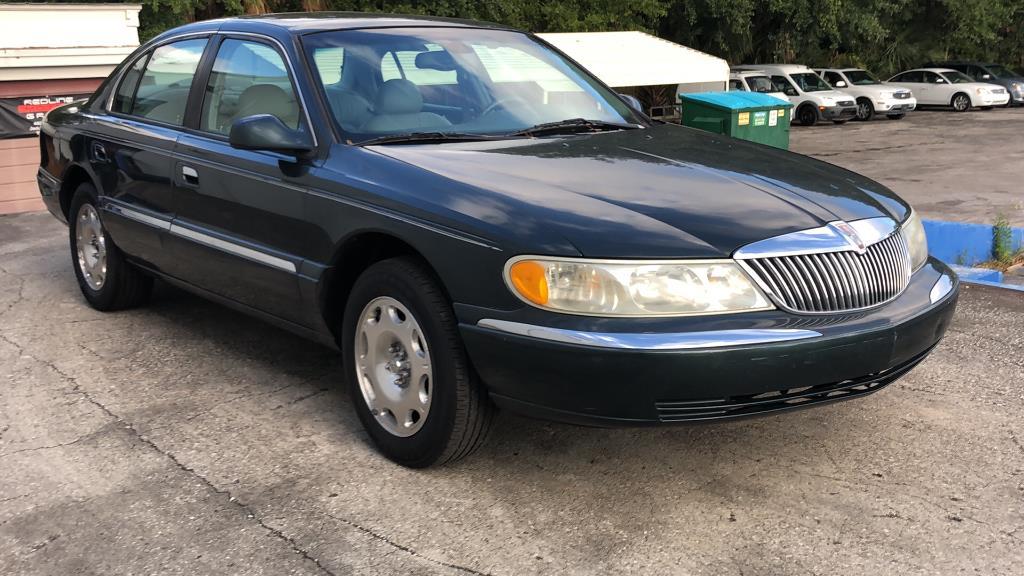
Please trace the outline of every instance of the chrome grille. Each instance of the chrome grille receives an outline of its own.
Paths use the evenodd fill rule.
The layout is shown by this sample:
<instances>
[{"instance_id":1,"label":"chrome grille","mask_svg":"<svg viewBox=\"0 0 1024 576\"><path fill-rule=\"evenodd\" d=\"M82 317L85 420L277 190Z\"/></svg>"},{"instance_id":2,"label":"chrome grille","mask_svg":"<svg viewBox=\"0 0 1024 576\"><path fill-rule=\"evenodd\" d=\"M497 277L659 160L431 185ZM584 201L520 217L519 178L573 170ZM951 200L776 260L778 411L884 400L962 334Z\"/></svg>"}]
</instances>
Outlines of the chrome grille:
<instances>
[{"instance_id":1,"label":"chrome grille","mask_svg":"<svg viewBox=\"0 0 1024 576\"><path fill-rule=\"evenodd\" d=\"M839 101L836 103L840 106L854 106L855 102L852 100L842 100L844 101Z\"/></svg>"},{"instance_id":2,"label":"chrome grille","mask_svg":"<svg viewBox=\"0 0 1024 576\"><path fill-rule=\"evenodd\" d=\"M909 283L911 268L908 246L901 232L897 232L872 245L862 255L852 250L753 258L744 261L781 306L799 312L835 312L861 309L881 304L899 295Z\"/></svg>"},{"instance_id":3,"label":"chrome grille","mask_svg":"<svg viewBox=\"0 0 1024 576\"><path fill-rule=\"evenodd\" d=\"M899 99L907 99L911 96L910 92L897 92L895 93L894 94L894 98Z\"/></svg>"},{"instance_id":4,"label":"chrome grille","mask_svg":"<svg viewBox=\"0 0 1024 576\"><path fill-rule=\"evenodd\" d=\"M990 91L994 94L1005 94L1006 92L1007 91L1003 88L994 88Z\"/></svg>"}]
</instances>

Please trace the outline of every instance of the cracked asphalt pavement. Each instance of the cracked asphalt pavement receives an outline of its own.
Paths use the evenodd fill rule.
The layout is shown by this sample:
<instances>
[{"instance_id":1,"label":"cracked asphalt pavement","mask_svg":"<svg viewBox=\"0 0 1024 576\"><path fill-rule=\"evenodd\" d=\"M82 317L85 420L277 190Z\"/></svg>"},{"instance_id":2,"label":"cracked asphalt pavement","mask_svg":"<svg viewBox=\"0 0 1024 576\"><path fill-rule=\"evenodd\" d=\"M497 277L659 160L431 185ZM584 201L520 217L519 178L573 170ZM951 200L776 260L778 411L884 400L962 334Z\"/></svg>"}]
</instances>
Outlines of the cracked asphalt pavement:
<instances>
[{"instance_id":1,"label":"cracked asphalt pavement","mask_svg":"<svg viewBox=\"0 0 1024 576\"><path fill-rule=\"evenodd\" d=\"M587 429L502 415L488 445L462 464L424 471L403 470L375 454L350 407L351 399L335 389L341 367L336 353L182 292L161 286L149 308L111 314L92 311L80 297L70 265L65 228L45 213L0 217L0 574L218 574L415 575L632 574L790 575L805 574L1019 574L1024 561L1024 303L1021 293L967 286L948 338L912 374L875 395L816 409L738 422L654 429Z\"/></svg>"}]
</instances>

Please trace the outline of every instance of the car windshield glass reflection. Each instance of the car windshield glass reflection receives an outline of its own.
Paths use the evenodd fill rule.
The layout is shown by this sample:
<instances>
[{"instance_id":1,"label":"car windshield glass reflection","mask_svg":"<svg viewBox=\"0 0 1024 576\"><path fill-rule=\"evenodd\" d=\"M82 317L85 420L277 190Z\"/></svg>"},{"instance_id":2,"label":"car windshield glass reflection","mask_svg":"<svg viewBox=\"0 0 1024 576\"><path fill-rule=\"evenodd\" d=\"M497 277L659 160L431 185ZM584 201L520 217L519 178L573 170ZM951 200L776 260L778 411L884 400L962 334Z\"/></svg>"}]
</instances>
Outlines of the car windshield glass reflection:
<instances>
[{"instance_id":1,"label":"car windshield glass reflection","mask_svg":"<svg viewBox=\"0 0 1024 576\"><path fill-rule=\"evenodd\" d=\"M313 34L304 38L305 48L318 73L319 80L335 120L349 142L357 143L390 135L415 135L421 142L423 133L498 136L520 133L536 126L580 119L591 121L584 130L613 130L635 126L641 122L616 95L556 53L520 32L457 28L393 28L376 30L347 30ZM566 124L565 132L582 131L579 124Z\"/></svg>"},{"instance_id":2,"label":"car windshield glass reflection","mask_svg":"<svg viewBox=\"0 0 1024 576\"><path fill-rule=\"evenodd\" d=\"M853 85L873 85L882 83L878 79L868 72L863 70L854 70L852 71L847 71L846 76Z\"/></svg>"},{"instance_id":3,"label":"car windshield glass reflection","mask_svg":"<svg viewBox=\"0 0 1024 576\"><path fill-rule=\"evenodd\" d=\"M831 87L820 77L816 74L812 73L800 73L790 75L791 78L802 91L807 92L811 92L831 90Z\"/></svg>"}]
</instances>

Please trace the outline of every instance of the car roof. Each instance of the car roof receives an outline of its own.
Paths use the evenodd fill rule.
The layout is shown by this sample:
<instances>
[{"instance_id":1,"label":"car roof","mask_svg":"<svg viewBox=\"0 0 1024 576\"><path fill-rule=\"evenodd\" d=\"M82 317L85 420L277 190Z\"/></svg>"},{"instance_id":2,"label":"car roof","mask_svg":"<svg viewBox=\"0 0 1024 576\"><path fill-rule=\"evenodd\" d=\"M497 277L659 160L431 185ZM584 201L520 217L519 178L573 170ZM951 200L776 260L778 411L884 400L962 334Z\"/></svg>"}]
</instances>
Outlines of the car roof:
<instances>
[{"instance_id":1,"label":"car roof","mask_svg":"<svg viewBox=\"0 0 1024 576\"><path fill-rule=\"evenodd\" d=\"M859 71L867 71L863 68L856 68L850 67L848 68L818 68L815 70L828 71L840 72Z\"/></svg>"},{"instance_id":2,"label":"car roof","mask_svg":"<svg viewBox=\"0 0 1024 576\"><path fill-rule=\"evenodd\" d=\"M178 27L163 33L158 38L192 33L217 31L224 32L262 32L275 35L298 35L310 33L335 30L404 27L419 27L478 28L508 30L516 29L495 23L462 19L434 17L415 15L385 14L350 12L327 12L316 12L277 13L223 18L198 22Z\"/></svg>"},{"instance_id":3,"label":"car roof","mask_svg":"<svg viewBox=\"0 0 1024 576\"><path fill-rule=\"evenodd\" d=\"M958 71L949 68L933 67L927 68L917 68L903 71L897 74L902 74L906 72L917 71L926 71L942 73L952 72L956 72Z\"/></svg>"},{"instance_id":4,"label":"car roof","mask_svg":"<svg viewBox=\"0 0 1024 576\"><path fill-rule=\"evenodd\" d=\"M787 72L791 72L811 70L808 66L800 64L756 64L752 65L742 65L734 67L738 71L743 71L762 70L771 68Z\"/></svg>"},{"instance_id":5,"label":"car roof","mask_svg":"<svg viewBox=\"0 0 1024 576\"><path fill-rule=\"evenodd\" d=\"M941 61L935 61L934 64L939 66L958 65L992 66L997 64L990 62L970 60L945 60Z\"/></svg>"},{"instance_id":6,"label":"car roof","mask_svg":"<svg viewBox=\"0 0 1024 576\"><path fill-rule=\"evenodd\" d=\"M742 70L731 70L729 75L741 76L741 77L757 75L768 75L768 72L766 70L756 69L746 69Z\"/></svg>"}]
</instances>

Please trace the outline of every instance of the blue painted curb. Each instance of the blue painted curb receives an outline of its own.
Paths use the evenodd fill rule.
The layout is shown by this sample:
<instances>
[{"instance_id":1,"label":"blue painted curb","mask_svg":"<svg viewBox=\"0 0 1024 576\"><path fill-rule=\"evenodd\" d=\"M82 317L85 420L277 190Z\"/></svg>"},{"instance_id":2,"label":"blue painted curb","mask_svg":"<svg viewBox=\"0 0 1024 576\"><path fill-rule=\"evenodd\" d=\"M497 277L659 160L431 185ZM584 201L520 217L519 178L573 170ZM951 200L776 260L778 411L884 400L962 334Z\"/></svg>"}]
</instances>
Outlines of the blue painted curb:
<instances>
[{"instance_id":1,"label":"blue painted curb","mask_svg":"<svg viewBox=\"0 0 1024 576\"><path fill-rule=\"evenodd\" d=\"M924 220L923 224L926 232L931 255L951 265L969 266L992 259L992 252L994 227L990 225L932 220ZM1020 250L1024 245L1024 228L1011 228L1012 250Z\"/></svg>"}]
</instances>

